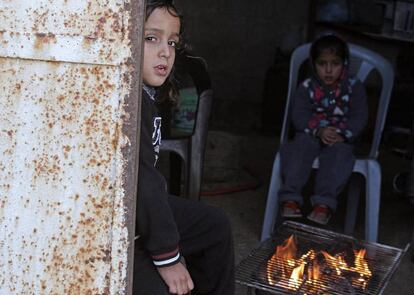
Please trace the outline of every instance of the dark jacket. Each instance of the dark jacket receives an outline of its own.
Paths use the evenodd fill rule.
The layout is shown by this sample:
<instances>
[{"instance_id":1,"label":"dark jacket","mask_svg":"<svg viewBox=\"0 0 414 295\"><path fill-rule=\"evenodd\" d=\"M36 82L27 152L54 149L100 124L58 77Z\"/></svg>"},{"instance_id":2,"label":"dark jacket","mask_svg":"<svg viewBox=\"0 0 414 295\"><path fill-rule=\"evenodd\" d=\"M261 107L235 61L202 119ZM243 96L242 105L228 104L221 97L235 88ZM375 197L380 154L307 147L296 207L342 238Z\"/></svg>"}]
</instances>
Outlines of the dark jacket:
<instances>
[{"instance_id":1,"label":"dark jacket","mask_svg":"<svg viewBox=\"0 0 414 295\"><path fill-rule=\"evenodd\" d=\"M349 109L342 115L346 117L346 129L342 132L346 141L352 143L362 132L367 122L368 116L368 109L364 84L358 80L350 79L350 83L352 90L350 93ZM300 85L294 97L292 112L292 122L297 132L303 132L312 134L316 136L318 130L321 126L316 126L311 132L307 132L309 129L309 123L319 112L309 95L309 92L306 86L310 79L308 79ZM325 112L328 117L336 115L330 112L327 108Z\"/></svg>"},{"instance_id":2,"label":"dark jacket","mask_svg":"<svg viewBox=\"0 0 414 295\"><path fill-rule=\"evenodd\" d=\"M164 178L160 172L156 169L155 165L158 158L159 148L161 141L161 122L155 102L146 91L143 91L142 99L140 148L139 167L138 199L137 208L137 233L140 237L138 242L149 252L156 266L160 267L175 264L180 260L178 245L179 241L179 234L168 201L168 194L166 190L166 183Z\"/></svg>"},{"instance_id":3,"label":"dark jacket","mask_svg":"<svg viewBox=\"0 0 414 295\"><path fill-rule=\"evenodd\" d=\"M318 75L312 52L317 40L312 46L309 59L310 73L310 77L301 83L294 97L292 115L292 122L297 132L303 132L314 136L318 136L319 129L330 126L336 128L336 132L342 136L346 142L351 143L355 141L361 133L367 122L368 118L368 109L365 88L361 81L355 78L349 77L349 66L350 62L348 45L342 41L344 47L343 60L343 69L339 78L334 87L325 84Z\"/></svg>"}]
</instances>

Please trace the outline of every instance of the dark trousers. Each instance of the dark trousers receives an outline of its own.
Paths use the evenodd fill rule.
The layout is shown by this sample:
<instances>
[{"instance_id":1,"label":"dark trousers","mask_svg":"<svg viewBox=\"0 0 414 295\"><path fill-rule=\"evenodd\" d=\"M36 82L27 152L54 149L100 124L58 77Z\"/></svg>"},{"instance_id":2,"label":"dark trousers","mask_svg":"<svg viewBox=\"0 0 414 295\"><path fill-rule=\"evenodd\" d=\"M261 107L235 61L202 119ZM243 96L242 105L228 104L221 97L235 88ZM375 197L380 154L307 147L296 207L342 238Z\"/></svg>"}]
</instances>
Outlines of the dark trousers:
<instances>
[{"instance_id":1,"label":"dark trousers","mask_svg":"<svg viewBox=\"0 0 414 295\"><path fill-rule=\"evenodd\" d=\"M353 146L345 143L337 143L331 146L323 145L320 140L307 134L300 133L295 136L293 141L286 144L281 147L281 164L282 186L279 192L279 198L280 202L291 200L303 205L303 200L301 192L309 177L312 170L312 165L315 158L319 157L319 168L316 175L314 193L311 199L312 204L323 204L329 206L332 210L336 210L337 204L337 196L346 184L352 172L355 161L353 153Z\"/></svg>"},{"instance_id":2,"label":"dark trousers","mask_svg":"<svg viewBox=\"0 0 414 295\"><path fill-rule=\"evenodd\" d=\"M175 219L180 235L180 253L185 259L186 264L195 285L195 290L194 294L207 295L230 295L234 294L234 255L232 235L229 220L225 214L221 209L206 205L200 202L191 201L178 197L170 196L169 203ZM167 287L159 275L148 253L143 249L138 240L135 246L134 275L134 289L133 294L140 295L165 295L169 294Z\"/></svg>"}]
</instances>

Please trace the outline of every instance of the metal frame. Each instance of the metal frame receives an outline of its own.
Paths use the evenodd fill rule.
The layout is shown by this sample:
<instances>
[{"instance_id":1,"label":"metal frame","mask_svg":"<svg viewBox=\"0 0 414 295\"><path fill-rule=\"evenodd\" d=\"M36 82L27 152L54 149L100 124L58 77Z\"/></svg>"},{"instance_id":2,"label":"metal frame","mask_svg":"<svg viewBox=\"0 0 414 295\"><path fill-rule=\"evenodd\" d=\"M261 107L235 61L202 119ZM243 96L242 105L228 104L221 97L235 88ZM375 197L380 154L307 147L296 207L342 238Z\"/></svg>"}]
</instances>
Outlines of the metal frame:
<instances>
[{"instance_id":1,"label":"metal frame","mask_svg":"<svg viewBox=\"0 0 414 295\"><path fill-rule=\"evenodd\" d=\"M126 294L132 295L133 289L134 254L135 234L135 227L138 184L139 154L139 147L141 120L140 111L141 113L141 97L142 81L141 70L143 51L143 34L145 19L145 0L132 0L130 8L131 10L131 25L129 29L129 38L131 42L132 57L130 64L134 70L131 76L132 86L126 109L126 112L130 115L129 119L129 123L125 124L123 131L130 141L130 146L125 148L123 152L124 156L128 159L129 164L125 173L125 178L126 204L127 208L135 208L132 210L128 210L126 218L129 235L128 260L127 275Z\"/></svg>"}]
</instances>

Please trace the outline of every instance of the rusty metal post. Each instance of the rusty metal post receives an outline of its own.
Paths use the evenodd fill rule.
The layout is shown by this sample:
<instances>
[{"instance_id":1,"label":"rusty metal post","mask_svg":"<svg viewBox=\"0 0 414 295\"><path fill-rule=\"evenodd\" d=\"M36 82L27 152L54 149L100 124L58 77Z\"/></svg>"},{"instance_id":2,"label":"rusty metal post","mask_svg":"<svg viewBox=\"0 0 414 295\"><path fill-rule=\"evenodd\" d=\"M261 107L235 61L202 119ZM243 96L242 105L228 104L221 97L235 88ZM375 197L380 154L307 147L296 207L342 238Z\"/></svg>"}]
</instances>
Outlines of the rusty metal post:
<instances>
[{"instance_id":1,"label":"rusty metal post","mask_svg":"<svg viewBox=\"0 0 414 295\"><path fill-rule=\"evenodd\" d=\"M144 0L46 0L32 1L16 0L0 2L0 294L132 294L133 258L140 116L140 78Z\"/></svg>"},{"instance_id":2,"label":"rusty metal post","mask_svg":"<svg viewBox=\"0 0 414 295\"><path fill-rule=\"evenodd\" d=\"M129 30L130 34L132 56L131 63L133 70L131 77L132 81L131 90L127 107L127 111L130 115L130 119L131 125L124 125L124 132L131 142L132 151L125 150L125 154L130 157L128 161L132 165L129 165L125 175L130 178L125 180L126 185L127 197L126 203L128 208L134 208L134 210L129 210L127 214L127 224L129 233L135 233L136 205L139 159L139 144L141 120L140 121L141 101L141 93L142 85L141 72L142 54L143 46L142 46L145 10L145 0L133 0L131 4L131 26ZM132 295L134 260L134 235L129 235L128 259L127 282L127 294ZM129 126L136 126L138 128L132 128Z\"/></svg>"}]
</instances>

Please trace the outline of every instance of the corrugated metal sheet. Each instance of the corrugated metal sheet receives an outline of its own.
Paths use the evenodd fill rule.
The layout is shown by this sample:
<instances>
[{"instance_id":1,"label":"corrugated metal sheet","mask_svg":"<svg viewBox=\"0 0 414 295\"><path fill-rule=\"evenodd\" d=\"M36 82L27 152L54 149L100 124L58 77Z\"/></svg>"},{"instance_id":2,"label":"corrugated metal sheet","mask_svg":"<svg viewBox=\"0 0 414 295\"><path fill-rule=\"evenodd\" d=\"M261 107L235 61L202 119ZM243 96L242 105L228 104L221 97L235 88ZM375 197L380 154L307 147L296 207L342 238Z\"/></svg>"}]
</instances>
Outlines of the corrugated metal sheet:
<instances>
[{"instance_id":1,"label":"corrugated metal sheet","mask_svg":"<svg viewBox=\"0 0 414 295\"><path fill-rule=\"evenodd\" d=\"M129 140L124 133L126 99L130 95L131 77L128 61L131 57L129 34L129 1L110 0L86 1L72 0L42 1L2 0L0 6L0 294L125 294L127 277L127 250L131 237L126 224L126 211L124 182L127 160L123 151Z\"/></svg>"}]
</instances>

